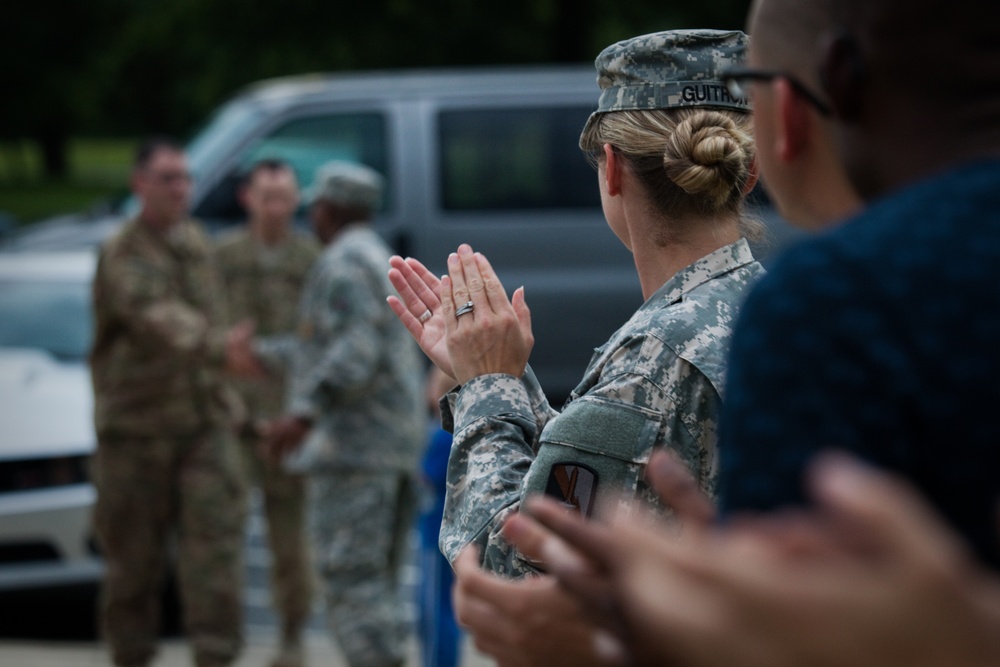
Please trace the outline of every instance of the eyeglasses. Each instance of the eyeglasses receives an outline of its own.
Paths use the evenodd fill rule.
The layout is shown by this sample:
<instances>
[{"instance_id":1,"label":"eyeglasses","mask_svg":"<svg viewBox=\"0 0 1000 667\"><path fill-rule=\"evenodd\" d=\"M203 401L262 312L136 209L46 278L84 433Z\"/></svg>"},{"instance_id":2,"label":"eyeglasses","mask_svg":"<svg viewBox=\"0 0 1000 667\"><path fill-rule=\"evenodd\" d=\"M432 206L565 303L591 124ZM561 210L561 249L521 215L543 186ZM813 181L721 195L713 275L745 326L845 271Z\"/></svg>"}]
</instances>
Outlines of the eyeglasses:
<instances>
[{"instance_id":1,"label":"eyeglasses","mask_svg":"<svg viewBox=\"0 0 1000 667\"><path fill-rule=\"evenodd\" d=\"M795 78L786 72L740 67L733 67L721 72L720 77L732 97L739 99L748 99L748 84L755 81L770 81L779 78L787 80L795 92L811 104L823 115L832 115L830 107Z\"/></svg>"},{"instance_id":2,"label":"eyeglasses","mask_svg":"<svg viewBox=\"0 0 1000 667\"><path fill-rule=\"evenodd\" d=\"M188 183L192 182L193 178L189 172L185 171L157 171L145 170L146 177L162 185L172 185L179 182Z\"/></svg>"}]
</instances>

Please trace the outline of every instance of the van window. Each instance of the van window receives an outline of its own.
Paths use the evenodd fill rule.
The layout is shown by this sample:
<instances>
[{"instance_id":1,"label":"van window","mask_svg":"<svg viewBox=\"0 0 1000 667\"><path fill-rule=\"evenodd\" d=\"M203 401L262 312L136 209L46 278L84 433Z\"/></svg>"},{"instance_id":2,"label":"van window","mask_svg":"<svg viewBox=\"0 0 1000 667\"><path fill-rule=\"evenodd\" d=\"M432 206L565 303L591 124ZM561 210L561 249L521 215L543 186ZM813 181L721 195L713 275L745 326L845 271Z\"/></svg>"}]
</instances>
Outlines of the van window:
<instances>
[{"instance_id":1,"label":"van window","mask_svg":"<svg viewBox=\"0 0 1000 667\"><path fill-rule=\"evenodd\" d=\"M318 167L331 160L343 160L363 163L385 176L387 183L391 183L388 167L386 120L381 113L365 112L361 113L346 113L298 118L282 126L254 146L240 161L241 171L260 159L269 158L280 158L291 164L303 188L311 185ZM383 209L388 208L391 192L385 192L383 198Z\"/></svg>"},{"instance_id":2,"label":"van window","mask_svg":"<svg viewBox=\"0 0 1000 667\"><path fill-rule=\"evenodd\" d=\"M382 210L389 209L392 201L391 181L387 169L388 163L386 121L382 114L373 112L334 114L297 118L282 125L268 135L256 141L238 159L235 167L202 199L193 212L195 216L212 224L237 222L246 216L238 200L237 192L242 175L256 161L267 158L277 158L287 161L293 168L302 188L311 186L317 168L325 162L335 159L362 162L386 176L387 188L383 195Z\"/></svg>"},{"instance_id":3,"label":"van window","mask_svg":"<svg viewBox=\"0 0 1000 667\"><path fill-rule=\"evenodd\" d=\"M439 114L441 206L445 210L502 210L598 207L600 203L597 180L593 170L578 147L579 134L592 110L588 107L553 107L450 111Z\"/></svg>"}]
</instances>

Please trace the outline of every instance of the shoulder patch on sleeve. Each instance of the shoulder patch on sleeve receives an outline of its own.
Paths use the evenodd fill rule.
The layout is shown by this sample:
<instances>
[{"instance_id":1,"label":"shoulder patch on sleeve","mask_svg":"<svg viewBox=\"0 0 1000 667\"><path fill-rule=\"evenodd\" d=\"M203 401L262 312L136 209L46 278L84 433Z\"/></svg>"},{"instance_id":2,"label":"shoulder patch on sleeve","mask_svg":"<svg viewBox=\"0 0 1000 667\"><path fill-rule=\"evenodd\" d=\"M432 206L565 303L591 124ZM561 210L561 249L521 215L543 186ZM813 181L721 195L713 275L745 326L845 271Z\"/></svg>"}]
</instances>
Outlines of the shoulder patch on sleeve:
<instances>
[{"instance_id":1,"label":"shoulder patch on sleeve","mask_svg":"<svg viewBox=\"0 0 1000 667\"><path fill-rule=\"evenodd\" d=\"M583 399L571 402L561 414L547 424L541 435L538 452L524 480L521 494L544 493L587 516L592 513L597 499L610 500L635 493L639 476L658 437L660 417L655 413L632 406L600 400Z\"/></svg>"},{"instance_id":2,"label":"shoulder patch on sleeve","mask_svg":"<svg viewBox=\"0 0 1000 667\"><path fill-rule=\"evenodd\" d=\"M570 446L586 451L627 461L644 462L648 455L648 447L657 436L660 417L653 412L624 404L590 399L581 399L570 403L557 418L550 421L541 435L541 442L550 442Z\"/></svg>"}]
</instances>

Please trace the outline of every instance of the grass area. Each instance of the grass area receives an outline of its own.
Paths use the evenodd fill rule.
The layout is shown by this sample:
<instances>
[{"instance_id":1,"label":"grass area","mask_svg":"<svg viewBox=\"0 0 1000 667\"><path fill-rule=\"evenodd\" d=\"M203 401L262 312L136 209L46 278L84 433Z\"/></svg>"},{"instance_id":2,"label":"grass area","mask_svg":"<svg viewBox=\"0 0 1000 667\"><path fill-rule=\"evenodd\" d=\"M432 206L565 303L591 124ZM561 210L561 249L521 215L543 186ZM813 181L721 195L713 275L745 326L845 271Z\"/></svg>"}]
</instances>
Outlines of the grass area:
<instances>
[{"instance_id":1,"label":"grass area","mask_svg":"<svg viewBox=\"0 0 1000 667\"><path fill-rule=\"evenodd\" d=\"M44 178L39 151L28 141L0 143L0 211L11 216L21 225L59 214L86 210L105 200L121 195L127 187L127 177L136 142L132 140L114 139L109 140L80 138L71 141L69 153L70 176L62 181L49 181Z\"/></svg>"},{"instance_id":2,"label":"grass area","mask_svg":"<svg viewBox=\"0 0 1000 667\"><path fill-rule=\"evenodd\" d=\"M27 224L59 214L84 211L100 205L104 202L120 195L122 187L81 184L71 182L57 183L44 183L9 186L0 184L0 214L6 214L13 217L16 224Z\"/></svg>"}]
</instances>

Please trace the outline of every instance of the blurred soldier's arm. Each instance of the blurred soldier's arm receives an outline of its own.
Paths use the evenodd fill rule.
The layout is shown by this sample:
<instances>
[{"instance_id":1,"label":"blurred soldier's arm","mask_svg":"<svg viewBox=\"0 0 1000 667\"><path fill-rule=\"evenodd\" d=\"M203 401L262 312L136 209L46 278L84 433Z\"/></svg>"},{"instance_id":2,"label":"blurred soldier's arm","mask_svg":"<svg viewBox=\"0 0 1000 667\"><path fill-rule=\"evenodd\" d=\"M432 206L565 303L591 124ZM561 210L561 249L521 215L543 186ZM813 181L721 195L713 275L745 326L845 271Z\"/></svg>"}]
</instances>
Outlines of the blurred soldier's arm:
<instances>
[{"instance_id":1,"label":"blurred soldier's arm","mask_svg":"<svg viewBox=\"0 0 1000 667\"><path fill-rule=\"evenodd\" d=\"M301 344L298 336L294 334L284 334L257 338L254 344L254 351L262 363L271 371L284 373L290 371L293 365L296 352Z\"/></svg>"},{"instance_id":2,"label":"blurred soldier's arm","mask_svg":"<svg viewBox=\"0 0 1000 667\"><path fill-rule=\"evenodd\" d=\"M185 365L201 365L206 364L240 374L255 374L257 367L251 346L253 324L246 322L227 330L210 321L208 313L181 299L172 285L171 277L160 268L141 258L124 254L113 254L102 259L99 269L100 288L104 293L103 303L115 320L126 324L138 340L145 340L151 349L160 350ZM206 263L206 280L210 271Z\"/></svg>"},{"instance_id":3,"label":"blurred soldier's arm","mask_svg":"<svg viewBox=\"0 0 1000 667\"><path fill-rule=\"evenodd\" d=\"M394 316L385 310L379 283L368 276L362 264L354 264L349 255L323 267L321 276L307 296L312 306L300 325L295 342L276 340L258 348L269 362L282 359L293 360L286 414L268 424L264 433L269 455L278 458L299 446L321 412L335 403L349 401L370 391L369 383L385 357L381 344L380 330Z\"/></svg>"},{"instance_id":4,"label":"blurred soldier's arm","mask_svg":"<svg viewBox=\"0 0 1000 667\"><path fill-rule=\"evenodd\" d=\"M392 314L387 311L377 283L368 279L362 267L345 266L350 258L344 258L336 269L329 271L321 299L322 308L316 309L308 321L299 328L301 349L297 355L287 413L311 417L329 404L347 401L368 391L379 364L386 356L381 347L382 336L380 330L388 324Z\"/></svg>"}]
</instances>

